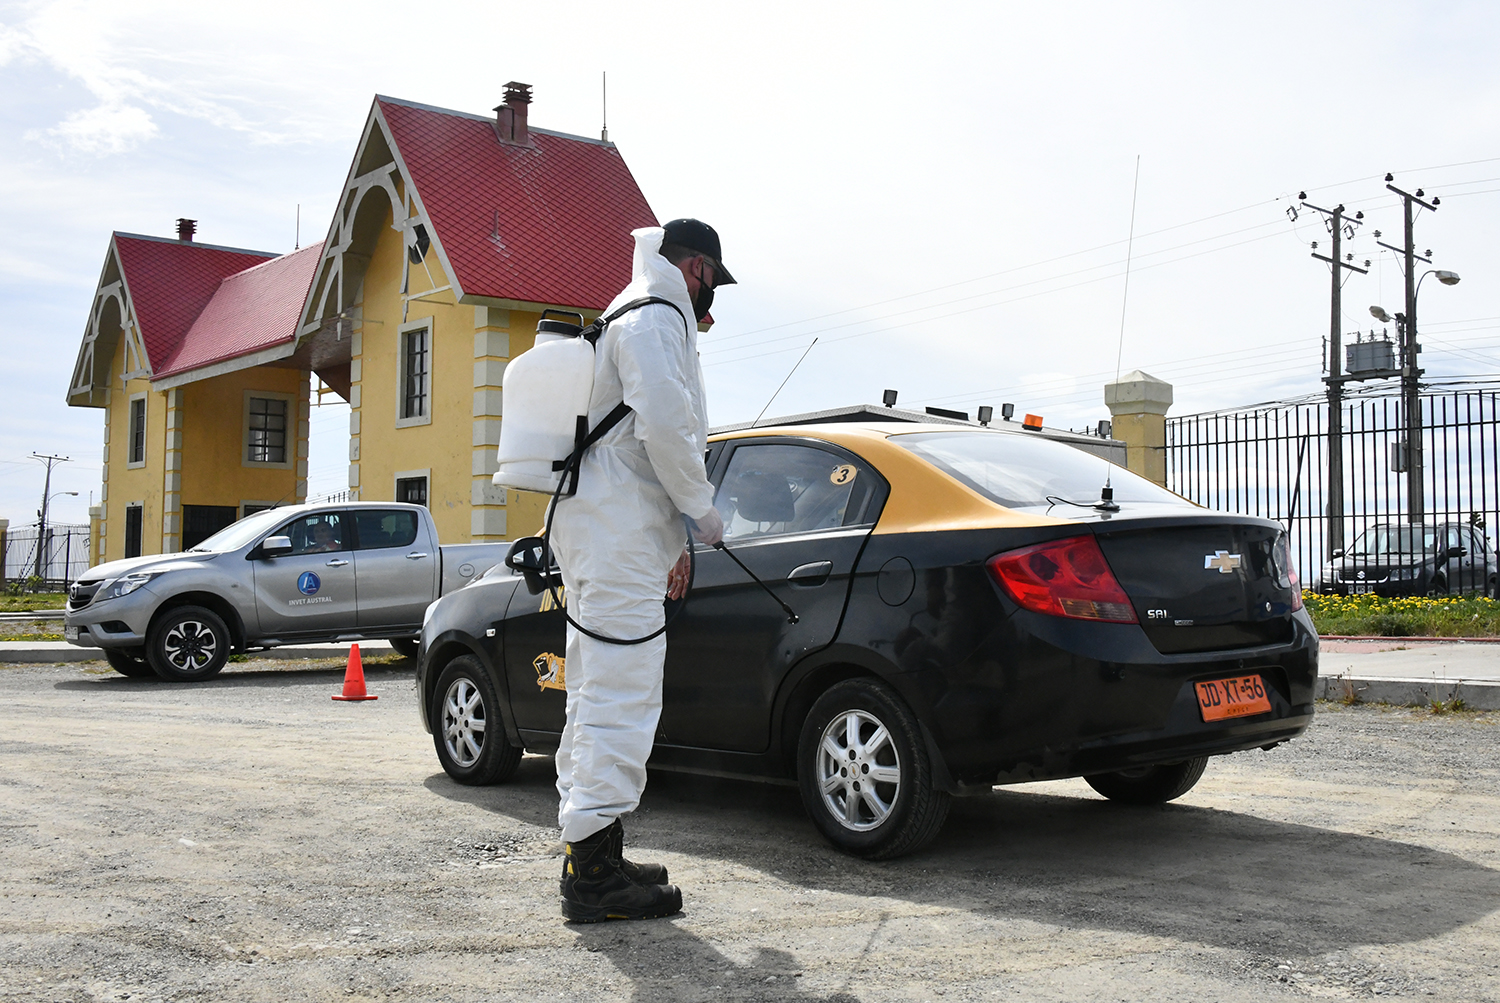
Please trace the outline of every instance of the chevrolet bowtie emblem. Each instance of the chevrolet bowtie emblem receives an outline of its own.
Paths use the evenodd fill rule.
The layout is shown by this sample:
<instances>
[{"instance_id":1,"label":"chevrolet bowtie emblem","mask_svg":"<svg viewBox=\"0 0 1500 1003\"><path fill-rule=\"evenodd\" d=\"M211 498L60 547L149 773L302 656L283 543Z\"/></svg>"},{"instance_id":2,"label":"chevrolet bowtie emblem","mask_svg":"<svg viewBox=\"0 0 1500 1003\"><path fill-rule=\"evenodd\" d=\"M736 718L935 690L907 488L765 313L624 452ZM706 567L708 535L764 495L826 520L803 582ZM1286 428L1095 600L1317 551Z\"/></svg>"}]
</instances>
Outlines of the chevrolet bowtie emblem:
<instances>
[{"instance_id":1,"label":"chevrolet bowtie emblem","mask_svg":"<svg viewBox=\"0 0 1500 1003\"><path fill-rule=\"evenodd\" d=\"M1229 574L1240 567L1242 562L1241 555L1229 553L1223 550L1218 550L1212 555L1205 555L1204 570L1216 569L1222 574Z\"/></svg>"}]
</instances>

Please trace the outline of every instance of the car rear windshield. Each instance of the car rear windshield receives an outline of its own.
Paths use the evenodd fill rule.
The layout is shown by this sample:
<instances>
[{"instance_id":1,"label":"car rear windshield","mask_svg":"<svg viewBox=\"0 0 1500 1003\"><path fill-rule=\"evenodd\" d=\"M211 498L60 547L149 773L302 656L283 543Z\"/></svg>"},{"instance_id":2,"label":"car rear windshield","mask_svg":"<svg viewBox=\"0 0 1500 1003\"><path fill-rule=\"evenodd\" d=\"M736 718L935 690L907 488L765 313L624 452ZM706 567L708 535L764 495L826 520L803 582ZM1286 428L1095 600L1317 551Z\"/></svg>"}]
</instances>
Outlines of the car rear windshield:
<instances>
[{"instance_id":1,"label":"car rear windshield","mask_svg":"<svg viewBox=\"0 0 1500 1003\"><path fill-rule=\"evenodd\" d=\"M889 440L910 450L939 469L998 504L1010 508L1051 508L1059 505L1090 506L1099 499L1108 476L1117 504L1140 503L1190 505L1185 499L1124 468L1072 446L1025 433L966 431L895 434Z\"/></svg>"}]
</instances>

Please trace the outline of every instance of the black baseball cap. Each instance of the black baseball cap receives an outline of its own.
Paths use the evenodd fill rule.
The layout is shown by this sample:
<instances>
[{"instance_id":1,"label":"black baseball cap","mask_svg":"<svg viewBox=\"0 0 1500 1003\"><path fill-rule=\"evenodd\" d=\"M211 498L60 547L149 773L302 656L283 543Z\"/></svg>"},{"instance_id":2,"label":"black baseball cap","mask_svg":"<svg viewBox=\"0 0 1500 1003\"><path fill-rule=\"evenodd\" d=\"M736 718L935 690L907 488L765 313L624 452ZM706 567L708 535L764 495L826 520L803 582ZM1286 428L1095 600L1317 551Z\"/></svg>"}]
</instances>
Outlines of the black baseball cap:
<instances>
[{"instance_id":1,"label":"black baseball cap","mask_svg":"<svg viewBox=\"0 0 1500 1003\"><path fill-rule=\"evenodd\" d=\"M715 286L738 284L723 264L720 239L715 230L707 224L692 218L679 218L664 224L665 242L688 248L708 256L714 264L716 275Z\"/></svg>"}]
</instances>

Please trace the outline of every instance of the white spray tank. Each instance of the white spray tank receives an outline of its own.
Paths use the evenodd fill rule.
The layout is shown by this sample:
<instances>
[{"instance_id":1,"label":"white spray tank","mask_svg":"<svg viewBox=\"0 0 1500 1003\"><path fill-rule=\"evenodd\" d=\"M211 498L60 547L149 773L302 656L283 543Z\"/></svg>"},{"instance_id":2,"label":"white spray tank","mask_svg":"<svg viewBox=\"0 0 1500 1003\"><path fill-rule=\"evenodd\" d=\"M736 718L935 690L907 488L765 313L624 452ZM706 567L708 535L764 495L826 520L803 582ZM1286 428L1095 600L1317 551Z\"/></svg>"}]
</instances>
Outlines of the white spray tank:
<instances>
[{"instance_id":1,"label":"white spray tank","mask_svg":"<svg viewBox=\"0 0 1500 1003\"><path fill-rule=\"evenodd\" d=\"M563 474L554 468L554 461L566 459L574 450L581 421L586 427L594 380L595 354L594 344L582 335L582 316L575 314L577 324L547 316L559 312L548 310L538 324L534 346L505 367L504 408L498 452L498 467L492 483L509 488L554 493Z\"/></svg>"}]
</instances>

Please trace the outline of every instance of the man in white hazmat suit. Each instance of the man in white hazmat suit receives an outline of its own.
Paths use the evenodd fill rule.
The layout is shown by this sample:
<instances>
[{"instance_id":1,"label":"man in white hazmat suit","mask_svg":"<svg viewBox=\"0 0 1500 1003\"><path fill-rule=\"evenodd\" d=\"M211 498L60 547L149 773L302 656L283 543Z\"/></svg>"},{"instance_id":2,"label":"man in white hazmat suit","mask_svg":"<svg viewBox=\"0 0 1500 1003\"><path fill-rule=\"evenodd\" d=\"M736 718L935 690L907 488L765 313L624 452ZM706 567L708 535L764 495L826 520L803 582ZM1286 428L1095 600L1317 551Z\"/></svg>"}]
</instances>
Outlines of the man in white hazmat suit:
<instances>
[{"instance_id":1,"label":"man in white hazmat suit","mask_svg":"<svg viewBox=\"0 0 1500 1003\"><path fill-rule=\"evenodd\" d=\"M707 418L695 320L706 316L715 286L735 282L721 263L720 241L711 226L686 218L634 232L633 279L604 314L647 296L669 300L633 309L611 322L596 344L594 384L588 418L592 429L623 400L632 412L582 455L575 495L557 503L551 533L572 617L594 633L617 639L641 638L664 625L663 595L681 596L686 566L684 515L694 521L693 535L702 543L718 543L724 530L706 474ZM576 921L667 916L681 910L681 894L660 865L625 861L620 817L638 807L661 708L666 635L637 644L610 644L568 627L566 653L566 722L557 756L559 817L566 853L561 891L563 915Z\"/></svg>"}]
</instances>

